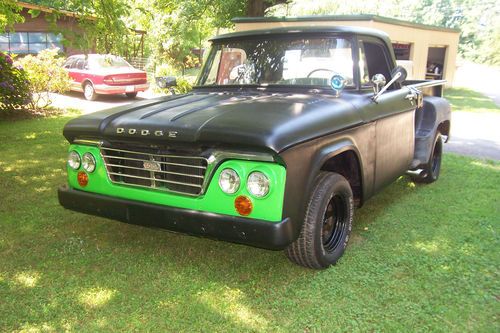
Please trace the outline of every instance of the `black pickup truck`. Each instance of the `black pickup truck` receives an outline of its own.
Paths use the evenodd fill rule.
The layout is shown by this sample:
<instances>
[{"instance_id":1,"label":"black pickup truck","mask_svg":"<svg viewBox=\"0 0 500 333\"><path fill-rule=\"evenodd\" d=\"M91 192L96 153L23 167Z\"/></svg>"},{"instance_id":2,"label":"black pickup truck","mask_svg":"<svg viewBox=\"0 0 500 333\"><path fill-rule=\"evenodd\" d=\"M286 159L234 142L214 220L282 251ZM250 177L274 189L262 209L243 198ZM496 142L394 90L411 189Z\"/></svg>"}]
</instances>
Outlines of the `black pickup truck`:
<instances>
[{"instance_id":1,"label":"black pickup truck","mask_svg":"<svg viewBox=\"0 0 500 333\"><path fill-rule=\"evenodd\" d=\"M450 105L441 97L443 81L405 81L406 73L396 62L389 38L380 31L350 27L304 27L232 33L215 37L194 89L188 94L167 96L93 113L72 120L64 127L64 135L70 143L67 167L68 184L58 188L59 201L64 208L126 222L272 249L283 249L292 262L319 270L337 262L345 250L351 230L354 209L403 174L410 172L415 181L427 183L435 181L439 176L443 143L448 139L450 128ZM162 84L171 85L176 81L165 79Z\"/></svg>"}]
</instances>

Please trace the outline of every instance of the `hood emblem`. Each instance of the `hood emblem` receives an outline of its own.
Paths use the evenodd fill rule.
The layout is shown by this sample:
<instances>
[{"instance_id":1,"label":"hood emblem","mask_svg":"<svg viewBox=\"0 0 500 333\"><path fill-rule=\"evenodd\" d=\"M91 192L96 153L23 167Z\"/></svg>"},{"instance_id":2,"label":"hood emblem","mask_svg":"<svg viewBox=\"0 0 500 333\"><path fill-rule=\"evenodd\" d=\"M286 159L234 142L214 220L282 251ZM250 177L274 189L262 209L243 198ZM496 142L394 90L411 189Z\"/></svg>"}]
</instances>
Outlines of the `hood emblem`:
<instances>
[{"instance_id":1,"label":"hood emblem","mask_svg":"<svg viewBox=\"0 0 500 333\"><path fill-rule=\"evenodd\" d=\"M130 128L126 129L120 127L116 129L116 133L119 134L124 134L126 133L130 135L135 135L148 136L153 135L157 137L161 137L166 136L170 138L176 138L178 133L177 131L168 131L158 130L152 131L148 129L144 129L138 130L134 128Z\"/></svg>"},{"instance_id":2,"label":"hood emblem","mask_svg":"<svg viewBox=\"0 0 500 333\"><path fill-rule=\"evenodd\" d=\"M144 161L143 164L144 169L149 170L147 171L160 172L161 170L161 164L155 161Z\"/></svg>"}]
</instances>

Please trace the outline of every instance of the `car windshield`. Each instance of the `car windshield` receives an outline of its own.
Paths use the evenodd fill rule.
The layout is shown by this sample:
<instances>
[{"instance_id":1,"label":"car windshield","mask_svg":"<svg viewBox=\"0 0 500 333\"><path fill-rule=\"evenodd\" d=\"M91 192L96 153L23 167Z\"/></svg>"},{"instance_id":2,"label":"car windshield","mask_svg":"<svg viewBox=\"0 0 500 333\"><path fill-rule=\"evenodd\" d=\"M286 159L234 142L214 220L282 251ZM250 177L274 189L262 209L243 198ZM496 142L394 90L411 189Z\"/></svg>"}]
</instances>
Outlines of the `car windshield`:
<instances>
[{"instance_id":1,"label":"car windshield","mask_svg":"<svg viewBox=\"0 0 500 333\"><path fill-rule=\"evenodd\" d=\"M351 44L350 39L333 37L325 38L307 38L255 39L217 42L212 45L197 83L198 86L241 85L285 85L308 86L330 86L330 78L334 75L342 75L346 81L346 86L353 86L353 65Z\"/></svg>"},{"instance_id":2,"label":"car windshield","mask_svg":"<svg viewBox=\"0 0 500 333\"><path fill-rule=\"evenodd\" d=\"M114 68L127 67L131 67L131 65L122 58L117 56L111 55L100 55L96 56L93 56L89 57L89 64L90 68Z\"/></svg>"}]
</instances>

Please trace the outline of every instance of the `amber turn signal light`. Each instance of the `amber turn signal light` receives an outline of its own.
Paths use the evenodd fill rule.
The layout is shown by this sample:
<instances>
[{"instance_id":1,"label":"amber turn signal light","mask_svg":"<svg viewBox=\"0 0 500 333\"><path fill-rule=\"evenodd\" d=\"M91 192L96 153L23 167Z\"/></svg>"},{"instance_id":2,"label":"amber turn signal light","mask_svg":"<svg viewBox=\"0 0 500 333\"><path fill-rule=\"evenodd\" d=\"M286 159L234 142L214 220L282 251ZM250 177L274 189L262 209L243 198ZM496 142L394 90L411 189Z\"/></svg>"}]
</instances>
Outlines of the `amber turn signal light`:
<instances>
[{"instance_id":1,"label":"amber turn signal light","mask_svg":"<svg viewBox=\"0 0 500 333\"><path fill-rule=\"evenodd\" d=\"M88 176L85 172L81 171L79 173L78 171L77 178L78 184L83 187L87 186L88 182Z\"/></svg>"},{"instance_id":2,"label":"amber turn signal light","mask_svg":"<svg viewBox=\"0 0 500 333\"><path fill-rule=\"evenodd\" d=\"M244 196L238 196L235 200L234 205L238 213L243 216L247 216L251 213L253 209L253 205L251 200L248 197Z\"/></svg>"}]
</instances>

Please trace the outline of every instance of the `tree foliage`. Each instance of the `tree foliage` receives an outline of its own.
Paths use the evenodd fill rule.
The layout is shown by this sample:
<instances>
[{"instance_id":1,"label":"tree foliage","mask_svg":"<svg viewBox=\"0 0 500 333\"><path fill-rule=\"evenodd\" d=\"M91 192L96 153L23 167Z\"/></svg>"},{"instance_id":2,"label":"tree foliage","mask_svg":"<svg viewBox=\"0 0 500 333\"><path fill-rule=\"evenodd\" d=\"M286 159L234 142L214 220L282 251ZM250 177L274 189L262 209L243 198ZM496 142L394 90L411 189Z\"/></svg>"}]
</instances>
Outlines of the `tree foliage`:
<instances>
[{"instance_id":1,"label":"tree foliage","mask_svg":"<svg viewBox=\"0 0 500 333\"><path fill-rule=\"evenodd\" d=\"M134 35L130 29L137 29L146 31L145 53L156 63L168 62L175 67L182 67L192 49L204 48L207 38L232 26L231 18L238 16L260 16L264 15L291 16L327 14L333 15L346 14L376 14L421 23L461 29L459 51L463 56L480 62L499 63L499 24L497 18L500 13L500 5L497 0L393 0L377 1L355 0L168 0L136 0L132 2L125 0L31 0L36 3L59 9L64 9L76 12L81 15L79 22L81 29L73 32L62 31L72 44L81 49L128 56L134 43ZM13 22L13 0L3 0L0 4L0 30L2 25L2 17L8 17L9 22ZM60 14L57 10L48 16L57 31L56 19Z\"/></svg>"},{"instance_id":2,"label":"tree foliage","mask_svg":"<svg viewBox=\"0 0 500 333\"><path fill-rule=\"evenodd\" d=\"M500 64L498 49L500 41L498 17L500 13L500 3L496 0L423 0L419 1L407 0L396 0L374 1L368 2L364 0L340 0L336 1L326 0L294 0L286 5L278 6L272 9L270 15L285 16L318 15L367 14L375 14L404 20L412 22L460 29L461 33L459 47L459 52L465 57L472 60L493 64Z\"/></svg>"},{"instance_id":3,"label":"tree foliage","mask_svg":"<svg viewBox=\"0 0 500 333\"><path fill-rule=\"evenodd\" d=\"M19 13L21 7L15 3L17 1L9 0L2 0L0 3L0 33L6 30L11 28L16 23L23 22L23 18Z\"/></svg>"}]
</instances>

